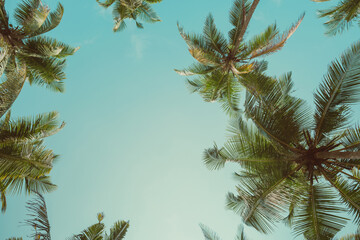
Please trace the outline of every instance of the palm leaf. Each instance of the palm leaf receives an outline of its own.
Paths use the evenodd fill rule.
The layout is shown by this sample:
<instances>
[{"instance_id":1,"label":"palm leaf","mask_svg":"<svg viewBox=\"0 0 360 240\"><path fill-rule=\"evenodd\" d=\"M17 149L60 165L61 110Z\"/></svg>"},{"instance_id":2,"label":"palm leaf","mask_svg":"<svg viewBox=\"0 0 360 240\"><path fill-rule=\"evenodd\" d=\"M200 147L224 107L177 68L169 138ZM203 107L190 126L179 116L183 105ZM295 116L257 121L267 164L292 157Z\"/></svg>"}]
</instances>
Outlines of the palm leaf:
<instances>
[{"instance_id":1,"label":"palm leaf","mask_svg":"<svg viewBox=\"0 0 360 240\"><path fill-rule=\"evenodd\" d=\"M311 240L331 239L345 224L347 219L337 215L344 209L338 207L338 202L334 193L329 187L319 183L315 185L311 184L308 187L307 194L304 195L304 202L300 206L294 222L294 230L296 235L304 234L305 238Z\"/></svg>"},{"instance_id":2,"label":"palm leaf","mask_svg":"<svg viewBox=\"0 0 360 240\"><path fill-rule=\"evenodd\" d=\"M38 196L35 200L29 201L27 204L27 209L30 213L27 215L31 218L27 220L26 219L25 223L33 228L34 232L30 237L35 238L33 239L51 240L50 230L50 226L47 213L47 209L45 201L43 196L36 192L34 193Z\"/></svg>"},{"instance_id":3,"label":"palm leaf","mask_svg":"<svg viewBox=\"0 0 360 240\"><path fill-rule=\"evenodd\" d=\"M129 227L129 222L123 221L117 221L114 225L110 230L110 235L108 236L106 236L105 240L120 240L124 238Z\"/></svg>"},{"instance_id":4,"label":"palm leaf","mask_svg":"<svg viewBox=\"0 0 360 240\"><path fill-rule=\"evenodd\" d=\"M38 36L42 34L46 33L57 27L60 23L62 19L64 11L64 10L63 6L59 3L55 11L51 12L50 13L45 20L38 29L28 34L27 37L31 37Z\"/></svg>"},{"instance_id":5,"label":"palm leaf","mask_svg":"<svg viewBox=\"0 0 360 240\"><path fill-rule=\"evenodd\" d=\"M340 60L333 61L329 67L328 74L325 76L324 81L314 95L316 108L315 117L314 115L316 128L315 143L320 142L324 135L330 133L334 130L338 130L346 126L349 115L349 110L348 105L359 101L360 83L360 42L357 42L349 49L343 53Z\"/></svg>"},{"instance_id":6,"label":"palm leaf","mask_svg":"<svg viewBox=\"0 0 360 240\"><path fill-rule=\"evenodd\" d=\"M16 99L20 92L22 88L25 81L26 73L24 65L16 66L14 62L12 60L6 67L5 71L6 75L3 82L0 85L0 117L2 117L10 108Z\"/></svg>"}]
</instances>

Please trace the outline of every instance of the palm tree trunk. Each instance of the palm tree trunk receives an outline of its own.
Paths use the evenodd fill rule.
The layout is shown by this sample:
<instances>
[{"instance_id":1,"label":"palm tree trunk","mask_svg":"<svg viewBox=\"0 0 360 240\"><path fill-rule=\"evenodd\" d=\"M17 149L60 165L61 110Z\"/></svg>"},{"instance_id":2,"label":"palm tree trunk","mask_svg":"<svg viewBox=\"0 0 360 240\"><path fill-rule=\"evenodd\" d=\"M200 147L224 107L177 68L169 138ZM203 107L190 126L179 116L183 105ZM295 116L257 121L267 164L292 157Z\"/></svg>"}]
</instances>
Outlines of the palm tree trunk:
<instances>
[{"instance_id":1,"label":"palm tree trunk","mask_svg":"<svg viewBox=\"0 0 360 240\"><path fill-rule=\"evenodd\" d=\"M325 159L360 159L360 151L356 151L358 152L320 152L316 153L316 157L318 158Z\"/></svg>"}]
</instances>

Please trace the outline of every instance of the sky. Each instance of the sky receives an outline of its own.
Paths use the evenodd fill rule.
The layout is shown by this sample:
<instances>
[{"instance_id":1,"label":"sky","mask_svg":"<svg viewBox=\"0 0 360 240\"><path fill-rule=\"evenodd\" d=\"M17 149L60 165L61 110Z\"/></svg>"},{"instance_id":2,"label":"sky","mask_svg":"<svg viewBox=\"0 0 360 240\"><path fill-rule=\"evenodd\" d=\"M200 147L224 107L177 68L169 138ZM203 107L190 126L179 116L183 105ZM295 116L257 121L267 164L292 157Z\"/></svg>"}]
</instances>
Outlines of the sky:
<instances>
[{"instance_id":1,"label":"sky","mask_svg":"<svg viewBox=\"0 0 360 240\"><path fill-rule=\"evenodd\" d=\"M29 116L55 110L59 112L61 121L66 121L66 126L62 131L46 140L47 146L60 156L51 173L52 181L59 186L56 191L45 195L53 240L65 239L96 222L96 213L105 212L104 222L108 228L117 220L130 220L130 226L125 240L147 239L152 240L197 240L204 239L198 223L208 225L224 239L234 239L237 227L241 222L240 217L225 208L226 193L235 189L236 183L233 173L239 169L238 165L230 164L220 171L209 171L202 162L203 150L212 146L215 141L220 147L229 134L226 130L228 119L217 103L205 103L197 94L190 94L185 85L185 78L174 73L173 69L186 67L194 62L178 32L176 23L180 22L186 31L201 33L205 18L211 12L219 29L226 34L231 29L227 16L233 0L166 0L153 6L163 21L155 24L145 24L145 29L137 29L131 21L123 32L113 34L111 10L105 10L98 6L95 0L62 0L65 10L62 24L48 35L81 49L75 55L68 58L66 72L67 76L65 94L55 93L40 87L26 85L13 106L13 116ZM327 70L327 65L360 37L357 27L335 37L324 37L324 19L317 18L316 11L335 3L315 3L308 0L262 0L255 12L247 34L248 38L260 32L275 21L281 30L285 30L305 12L305 18L299 28L282 50L266 58L269 62L268 74L277 75L292 71L297 95L307 100L312 106L312 96ZM30 229L22 223L26 217L25 203L32 197L22 195L8 196L8 208L5 214L0 214L0 239L22 236L26 238ZM249 238L269 240L295 238L289 229L280 224L271 235L262 235L246 226L245 231ZM6 7L11 14L13 9L20 0L7 0ZM350 223L340 234L353 232L355 228ZM51 8L55 8L57 0L44 0ZM354 121L359 118L359 106L353 108L355 113Z\"/></svg>"}]
</instances>

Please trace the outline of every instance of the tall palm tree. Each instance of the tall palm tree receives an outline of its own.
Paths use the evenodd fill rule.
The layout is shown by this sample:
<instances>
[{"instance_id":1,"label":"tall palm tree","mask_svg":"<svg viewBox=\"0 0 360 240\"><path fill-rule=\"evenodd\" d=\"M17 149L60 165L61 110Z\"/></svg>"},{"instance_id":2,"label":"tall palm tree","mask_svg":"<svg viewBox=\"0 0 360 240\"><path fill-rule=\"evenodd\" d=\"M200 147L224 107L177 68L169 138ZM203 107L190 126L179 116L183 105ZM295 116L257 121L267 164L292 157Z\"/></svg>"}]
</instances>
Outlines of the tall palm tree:
<instances>
[{"instance_id":1,"label":"tall palm tree","mask_svg":"<svg viewBox=\"0 0 360 240\"><path fill-rule=\"evenodd\" d=\"M341 0L337 5L331 8L319 11L319 17L326 17L330 19L325 23L327 29L326 34L331 35L335 35L342 32L350 27L354 23L360 25L360 0ZM317 2L325 2L330 0L311 0Z\"/></svg>"},{"instance_id":2,"label":"tall palm tree","mask_svg":"<svg viewBox=\"0 0 360 240\"><path fill-rule=\"evenodd\" d=\"M152 8L151 4L159 3L163 0L106 0L102 3L100 0L96 0L101 7L107 8L114 4L113 12L114 24L113 31L116 32L124 30L126 27L125 19L130 19L134 20L138 28L143 28L143 24L139 20L139 19L146 22L152 23L156 22L161 21L157 14Z\"/></svg>"},{"instance_id":3,"label":"tall palm tree","mask_svg":"<svg viewBox=\"0 0 360 240\"><path fill-rule=\"evenodd\" d=\"M216 146L205 151L204 158L205 162L210 169L219 169L227 162L239 163L243 170L236 174L239 180L237 188L238 194L228 193L227 206L240 215L245 223L264 233L272 232L274 223L284 220L289 224L297 235L303 234L305 238L314 240L331 239L344 226L348 219L343 216L346 211L352 216L356 224L360 224L360 126L350 126L350 105L360 101L360 42L357 42L342 54L341 58L332 62L329 66L328 72L314 96L316 108L314 114L306 107L304 101L291 95L293 84L289 73L278 80L272 88L264 89L265 94L257 95L247 92L244 113L248 120L240 118L232 122L230 130L234 134L221 149Z\"/></svg>"},{"instance_id":4,"label":"tall palm tree","mask_svg":"<svg viewBox=\"0 0 360 240\"><path fill-rule=\"evenodd\" d=\"M108 234L105 233L105 226L102 222L104 215L103 213L98 213L97 217L98 219L98 223L96 223L83 230L81 233L70 238L72 240L119 240L124 239L124 238L129 227L129 221L117 221L110 230L110 233Z\"/></svg>"},{"instance_id":5,"label":"tall palm tree","mask_svg":"<svg viewBox=\"0 0 360 240\"><path fill-rule=\"evenodd\" d=\"M201 229L202 229L205 240L221 240L217 233L216 233L209 228L204 225L200 225ZM333 240L359 240L360 238L360 228L358 228L358 229L355 233L351 234L338 238L334 238ZM235 238L235 240L248 240L243 231L243 226L241 226L238 228L238 232Z\"/></svg>"},{"instance_id":6,"label":"tall palm tree","mask_svg":"<svg viewBox=\"0 0 360 240\"><path fill-rule=\"evenodd\" d=\"M249 23L260 0L235 0L232 8L230 11L230 22L233 27L228 33L229 39L227 40L223 34L216 27L213 16L210 14L206 19L202 35L185 33L182 27L178 25L179 31L182 37L186 41L190 53L194 58L198 62L183 70L175 70L178 74L186 76L199 75L199 77L192 80L187 80L192 91L197 92L203 97L205 101L213 101L218 100L224 103L225 108L237 109L239 86L243 85L247 87L245 82L247 78L253 78L255 73L260 73L266 70L266 62L256 60L260 57L271 54L281 49L285 44L288 39L296 30L300 24L304 16L301 17L289 30L281 35L275 23L271 25L263 32L246 41L245 37Z\"/></svg>"},{"instance_id":7,"label":"tall palm tree","mask_svg":"<svg viewBox=\"0 0 360 240\"><path fill-rule=\"evenodd\" d=\"M0 0L0 49L6 53L5 63L10 60L17 64L26 66L26 77L30 84L44 85L49 89L62 92L64 89L64 83L65 75L64 70L67 56L74 54L78 48L74 48L57 40L43 35L58 26L62 18L64 9L62 5L58 4L57 9L53 12L39 0L23 0L14 11L14 17L16 25L10 23L9 16L5 9L5 0Z\"/></svg>"},{"instance_id":8,"label":"tall palm tree","mask_svg":"<svg viewBox=\"0 0 360 240\"><path fill-rule=\"evenodd\" d=\"M5 211L7 206L6 195L10 193L20 193L24 190L28 195L34 191L42 193L53 191L56 187L50 180L49 174L53 166L53 162L57 157L52 150L46 148L43 143L43 139L56 133L65 125L63 124L59 125L57 112L52 112L44 114L40 114L33 118L19 118L15 120L10 120L10 110L0 121L0 190L2 206L2 211Z\"/></svg>"},{"instance_id":9,"label":"tall palm tree","mask_svg":"<svg viewBox=\"0 0 360 240\"><path fill-rule=\"evenodd\" d=\"M29 236L35 240L51 240L51 233L50 231L51 227L49 222L46 204L44 197L40 193L35 192L37 199L27 202L27 209L30 213L27 215L31 218L24 222L33 229L33 233ZM85 230L80 234L75 236L70 239L93 240L119 240L123 239L129 226L129 222L121 221L116 222L110 230L110 235L104 235L104 229L105 227L103 223L101 223L104 217L103 213L98 213L98 223L91 226ZM22 240L22 238L10 238L6 240Z\"/></svg>"},{"instance_id":10,"label":"tall palm tree","mask_svg":"<svg viewBox=\"0 0 360 240\"><path fill-rule=\"evenodd\" d=\"M10 120L10 113L9 109L21 90L25 80L26 74L24 67L17 66L10 61L5 70L6 79L0 85L0 193L2 205L2 211L6 211L6 195L9 193L19 193L24 189L27 194L35 191L43 193L51 191L56 187L51 182L48 175L52 168L52 164L57 156L43 145L43 139L56 133L65 125L58 123L58 114L54 112L39 115L34 118L19 118L15 120Z\"/></svg>"}]
</instances>

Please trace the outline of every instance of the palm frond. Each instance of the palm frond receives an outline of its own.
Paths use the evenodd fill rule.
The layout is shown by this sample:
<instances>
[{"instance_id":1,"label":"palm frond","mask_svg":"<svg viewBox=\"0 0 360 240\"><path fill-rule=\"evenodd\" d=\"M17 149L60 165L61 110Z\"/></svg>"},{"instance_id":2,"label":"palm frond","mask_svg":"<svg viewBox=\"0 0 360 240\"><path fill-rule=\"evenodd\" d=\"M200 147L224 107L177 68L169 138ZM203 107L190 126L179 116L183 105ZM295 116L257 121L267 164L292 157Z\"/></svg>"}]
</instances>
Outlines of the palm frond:
<instances>
[{"instance_id":1,"label":"palm frond","mask_svg":"<svg viewBox=\"0 0 360 240\"><path fill-rule=\"evenodd\" d=\"M347 219L339 216L338 214L344 210L338 207L339 202L336 200L336 196L330 187L320 183L315 185L311 184L308 187L307 192L304 196L304 202L300 205L294 221L294 231L296 235L303 234L307 240L316 240L331 239L345 224Z\"/></svg>"},{"instance_id":2,"label":"palm frond","mask_svg":"<svg viewBox=\"0 0 360 240\"><path fill-rule=\"evenodd\" d=\"M320 142L324 135L330 133L334 130L338 130L346 126L349 115L349 109L348 105L358 102L360 98L359 91L360 93L360 41L351 46L348 50L343 53L340 60L333 61L329 67L328 72L318 90L314 95L316 108L315 117L315 129L316 133L315 138L315 143Z\"/></svg>"},{"instance_id":3,"label":"palm frond","mask_svg":"<svg viewBox=\"0 0 360 240\"><path fill-rule=\"evenodd\" d=\"M269 39L269 41L263 47L255 49L250 53L250 57L253 58L273 53L280 50L285 44L287 40L291 37L292 33L293 35L297 29L300 25L305 15L303 14L299 19L289 30L282 34L282 36L277 38L276 35Z\"/></svg>"},{"instance_id":4,"label":"palm frond","mask_svg":"<svg viewBox=\"0 0 360 240\"><path fill-rule=\"evenodd\" d=\"M42 34L46 33L52 30L57 27L60 23L62 19L64 11L64 10L63 6L59 3L55 11L51 12L50 13L45 20L38 29L28 34L27 37L31 37L38 36Z\"/></svg>"},{"instance_id":5,"label":"palm frond","mask_svg":"<svg viewBox=\"0 0 360 240\"><path fill-rule=\"evenodd\" d=\"M124 238L129 227L129 222L123 221L117 221L110 230L110 232L109 236L106 236L105 240L119 240L124 239Z\"/></svg>"},{"instance_id":6,"label":"palm frond","mask_svg":"<svg viewBox=\"0 0 360 240\"><path fill-rule=\"evenodd\" d=\"M16 99L20 92L22 88L25 81L26 74L26 70L24 65L16 66L16 64L12 61L10 61L6 66L5 72L6 76L3 81L0 85L0 118L8 111Z\"/></svg>"},{"instance_id":7,"label":"palm frond","mask_svg":"<svg viewBox=\"0 0 360 240\"><path fill-rule=\"evenodd\" d=\"M210 13L209 15L206 19L203 30L203 34L206 42L210 46L216 51L224 57L226 53L228 49L227 50L227 45L228 45L227 41L221 32L219 32L214 22L214 18Z\"/></svg>"},{"instance_id":8,"label":"palm frond","mask_svg":"<svg viewBox=\"0 0 360 240\"><path fill-rule=\"evenodd\" d=\"M78 47L74 48L64 43L60 42L55 39L47 37L39 36L40 37L35 37L24 41L24 46L22 49L22 54L34 57L38 57L40 58L45 57L49 57L64 58L68 56L72 55L79 49Z\"/></svg>"},{"instance_id":9,"label":"palm frond","mask_svg":"<svg viewBox=\"0 0 360 240\"><path fill-rule=\"evenodd\" d=\"M74 240L101 240L105 239L103 237L104 229L105 227L103 223L96 223L98 224L94 224L89 227L81 232L80 234L76 235L69 239Z\"/></svg>"},{"instance_id":10,"label":"palm frond","mask_svg":"<svg viewBox=\"0 0 360 240\"><path fill-rule=\"evenodd\" d=\"M248 0L235 0L233 6L230 11L229 14L230 22L233 26L233 28L228 33L231 45L235 47L239 41L240 35L243 30L245 21L245 19L247 16L251 7L251 2Z\"/></svg>"},{"instance_id":11,"label":"palm frond","mask_svg":"<svg viewBox=\"0 0 360 240\"><path fill-rule=\"evenodd\" d=\"M50 240L51 240L50 230L50 226L48 218L47 209L45 201L43 196L35 191L36 196L37 196L35 200L29 201L27 204L27 209L30 213L28 215L30 218L25 221L26 224L32 227L34 232L29 236L35 239Z\"/></svg>"},{"instance_id":12,"label":"palm frond","mask_svg":"<svg viewBox=\"0 0 360 240\"><path fill-rule=\"evenodd\" d=\"M197 74L202 75L210 73L215 70L216 70L216 67L211 67L204 65L200 63L194 63L189 67L183 70L174 69L179 75L186 76L199 75Z\"/></svg>"},{"instance_id":13,"label":"palm frond","mask_svg":"<svg viewBox=\"0 0 360 240\"><path fill-rule=\"evenodd\" d=\"M354 183L345 179L340 176L332 176L328 174L324 173L325 178L327 179L332 186L333 187L337 190L340 196L342 202L347 206L348 212L354 216L354 221L359 224L360 222L360 195L359 186L356 184L352 184Z\"/></svg>"},{"instance_id":14,"label":"palm frond","mask_svg":"<svg viewBox=\"0 0 360 240\"><path fill-rule=\"evenodd\" d=\"M137 15L138 18L146 22L151 23L157 22L161 21L159 17L155 11L153 9L150 4L148 4L145 0L140 7L136 9L135 13L133 14Z\"/></svg>"},{"instance_id":15,"label":"palm frond","mask_svg":"<svg viewBox=\"0 0 360 240\"><path fill-rule=\"evenodd\" d=\"M200 224L200 227L202 231L205 238L205 240L221 240L219 236L216 234L218 233L216 233L206 226L202 224Z\"/></svg>"},{"instance_id":16,"label":"palm frond","mask_svg":"<svg viewBox=\"0 0 360 240\"><path fill-rule=\"evenodd\" d=\"M40 0L24 0L23 2L19 4L17 8L15 10L15 14L14 16L16 21L18 25L22 26L22 31L23 31L25 35L27 35L39 30L39 29L45 22L50 12L49 8L46 6L42 5Z\"/></svg>"},{"instance_id":17,"label":"palm frond","mask_svg":"<svg viewBox=\"0 0 360 240\"><path fill-rule=\"evenodd\" d=\"M289 195L291 191L289 188L293 175L300 169L291 169L291 166L287 165L283 165L282 167L270 167L266 168L260 173L253 177L241 178L240 183L237 188L238 195L236 196L231 193L228 194L227 203L228 208L240 214L245 224L253 227L258 231L265 233L270 233L273 229L273 224L284 218L283 214L286 210L286 207L289 203Z\"/></svg>"},{"instance_id":18,"label":"palm frond","mask_svg":"<svg viewBox=\"0 0 360 240\"><path fill-rule=\"evenodd\" d=\"M64 90L64 82L62 81L66 78L64 70L66 63L66 59L59 59L52 57L46 57L40 58L36 57L32 57L25 55L19 55L18 57L22 63L24 63L27 67L27 76L30 84L36 84L41 86L44 85L48 88L54 91L63 92Z\"/></svg>"},{"instance_id":19,"label":"palm frond","mask_svg":"<svg viewBox=\"0 0 360 240\"><path fill-rule=\"evenodd\" d=\"M105 0L104 2L100 2L100 0L96 0L99 5L106 8L111 6L116 0Z\"/></svg>"},{"instance_id":20,"label":"palm frond","mask_svg":"<svg viewBox=\"0 0 360 240\"><path fill-rule=\"evenodd\" d=\"M326 35L336 35L348 29L354 22L360 24L359 14L360 8L360 4L358 0L343 0L339 1L338 5L333 7L329 9L321 10L319 12L319 17L324 18L328 18L330 19L324 23L327 28Z\"/></svg>"},{"instance_id":21,"label":"palm frond","mask_svg":"<svg viewBox=\"0 0 360 240\"><path fill-rule=\"evenodd\" d=\"M11 121L7 121L7 119L1 120L0 123L1 128L0 135L0 144L13 143L11 142L17 143L34 140L39 140L44 138L55 134L59 131L64 127L64 123L59 124L58 116L58 112L49 112L51 113L40 114L33 118L24 117Z\"/></svg>"}]
</instances>

